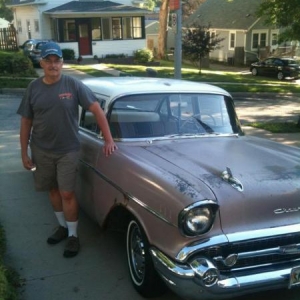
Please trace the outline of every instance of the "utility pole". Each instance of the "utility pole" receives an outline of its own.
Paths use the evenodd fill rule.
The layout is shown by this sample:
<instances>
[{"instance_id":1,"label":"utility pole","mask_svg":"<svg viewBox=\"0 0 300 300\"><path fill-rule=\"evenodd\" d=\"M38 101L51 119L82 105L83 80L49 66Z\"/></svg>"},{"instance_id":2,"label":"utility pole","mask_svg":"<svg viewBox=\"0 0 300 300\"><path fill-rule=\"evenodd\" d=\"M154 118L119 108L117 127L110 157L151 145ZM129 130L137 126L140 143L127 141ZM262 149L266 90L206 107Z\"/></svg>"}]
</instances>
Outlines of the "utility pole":
<instances>
[{"instance_id":1,"label":"utility pole","mask_svg":"<svg viewBox=\"0 0 300 300\"><path fill-rule=\"evenodd\" d=\"M176 21L176 31L174 60L174 77L177 79L181 79L182 56L182 9L181 0L176 0L178 1L177 6L178 4L177 9L178 8L176 12L177 16Z\"/></svg>"}]
</instances>

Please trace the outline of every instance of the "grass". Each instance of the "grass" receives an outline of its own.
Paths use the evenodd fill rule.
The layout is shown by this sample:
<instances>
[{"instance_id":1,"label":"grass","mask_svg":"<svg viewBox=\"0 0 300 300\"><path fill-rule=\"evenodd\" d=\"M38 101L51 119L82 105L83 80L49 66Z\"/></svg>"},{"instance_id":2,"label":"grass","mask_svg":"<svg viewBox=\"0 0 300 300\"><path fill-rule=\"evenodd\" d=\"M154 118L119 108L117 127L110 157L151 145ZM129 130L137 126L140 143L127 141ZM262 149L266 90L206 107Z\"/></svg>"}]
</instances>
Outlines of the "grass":
<instances>
[{"instance_id":1,"label":"grass","mask_svg":"<svg viewBox=\"0 0 300 300\"><path fill-rule=\"evenodd\" d=\"M274 78L260 77L255 77L249 72L222 71L207 69L202 69L201 72L196 68L190 65L182 64L181 75L183 79L200 82L210 83L218 86L230 92L249 92L253 93L258 92L283 93L299 93L299 85L289 81L279 81ZM146 66L138 65L113 65L107 64L106 66L128 74L131 76L139 76L146 77ZM151 66L152 69L156 70L158 77L170 78L174 78L174 63L169 61L161 61L161 66ZM71 65L72 68L82 71L90 75L98 77L107 76L111 76L103 71L96 70L88 65Z\"/></svg>"},{"instance_id":2,"label":"grass","mask_svg":"<svg viewBox=\"0 0 300 300\"><path fill-rule=\"evenodd\" d=\"M263 123L256 122L252 123L246 124L245 125L257 128L266 130L272 133L300 133L300 126L298 123L294 122L277 122Z\"/></svg>"},{"instance_id":3,"label":"grass","mask_svg":"<svg viewBox=\"0 0 300 300\"><path fill-rule=\"evenodd\" d=\"M0 299L3 300L17 300L18 298L18 294L17 287L19 287L21 282L19 277L17 273L13 269L6 267L4 263L3 262L3 258L6 250L6 246L5 233L2 227L0 225Z\"/></svg>"}]
</instances>

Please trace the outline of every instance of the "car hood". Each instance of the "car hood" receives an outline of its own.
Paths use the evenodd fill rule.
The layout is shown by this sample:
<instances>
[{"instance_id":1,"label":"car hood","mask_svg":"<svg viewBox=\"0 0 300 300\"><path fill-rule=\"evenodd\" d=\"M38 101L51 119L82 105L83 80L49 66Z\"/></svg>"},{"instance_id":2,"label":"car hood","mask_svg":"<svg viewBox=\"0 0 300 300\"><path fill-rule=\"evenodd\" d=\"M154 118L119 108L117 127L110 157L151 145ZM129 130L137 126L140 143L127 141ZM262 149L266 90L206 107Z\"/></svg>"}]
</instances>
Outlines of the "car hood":
<instances>
[{"instance_id":1,"label":"car hood","mask_svg":"<svg viewBox=\"0 0 300 300\"><path fill-rule=\"evenodd\" d=\"M300 149L287 146L264 139L253 137L233 137L202 138L202 140L179 140L166 144L153 144L146 149L168 163L176 166L189 174L191 182L195 182L195 178L206 184L213 192L220 206L220 217L224 234L239 231L245 231L286 225L299 222L300 214Z\"/></svg>"}]
</instances>

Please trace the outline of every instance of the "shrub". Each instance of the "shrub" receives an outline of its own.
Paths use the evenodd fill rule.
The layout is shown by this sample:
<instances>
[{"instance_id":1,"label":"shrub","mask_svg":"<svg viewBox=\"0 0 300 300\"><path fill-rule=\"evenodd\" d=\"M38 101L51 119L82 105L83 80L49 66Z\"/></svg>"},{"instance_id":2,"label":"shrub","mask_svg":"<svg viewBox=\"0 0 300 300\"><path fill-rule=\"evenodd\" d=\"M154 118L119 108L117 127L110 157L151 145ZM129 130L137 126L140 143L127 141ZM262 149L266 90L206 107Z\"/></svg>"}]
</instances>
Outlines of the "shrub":
<instances>
[{"instance_id":1,"label":"shrub","mask_svg":"<svg viewBox=\"0 0 300 300\"><path fill-rule=\"evenodd\" d=\"M107 58L125 58L126 57L125 54L108 54L104 57Z\"/></svg>"},{"instance_id":2,"label":"shrub","mask_svg":"<svg viewBox=\"0 0 300 300\"><path fill-rule=\"evenodd\" d=\"M151 50L147 49L139 49L134 52L134 58L137 63L145 63L153 61L153 52Z\"/></svg>"},{"instance_id":3,"label":"shrub","mask_svg":"<svg viewBox=\"0 0 300 300\"><path fill-rule=\"evenodd\" d=\"M32 76L36 76L36 73L33 67L32 63L28 57L24 56L24 55L21 51L17 52L0 51L0 74L4 75L8 74L12 74L18 76L22 75L22 76L26 77Z\"/></svg>"},{"instance_id":4,"label":"shrub","mask_svg":"<svg viewBox=\"0 0 300 300\"><path fill-rule=\"evenodd\" d=\"M74 60L75 58L75 53L73 49L62 49L63 59L66 60Z\"/></svg>"}]
</instances>

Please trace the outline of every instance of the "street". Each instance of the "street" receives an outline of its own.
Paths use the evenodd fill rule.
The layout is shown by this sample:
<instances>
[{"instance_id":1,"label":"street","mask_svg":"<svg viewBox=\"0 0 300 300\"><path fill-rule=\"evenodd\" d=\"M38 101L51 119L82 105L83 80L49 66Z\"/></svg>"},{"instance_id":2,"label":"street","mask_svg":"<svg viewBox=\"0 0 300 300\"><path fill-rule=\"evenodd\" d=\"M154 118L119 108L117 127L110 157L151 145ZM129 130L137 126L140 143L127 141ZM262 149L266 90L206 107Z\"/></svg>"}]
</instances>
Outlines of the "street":
<instances>
[{"instance_id":1,"label":"street","mask_svg":"<svg viewBox=\"0 0 300 300\"><path fill-rule=\"evenodd\" d=\"M20 288L21 300L95 300L99 299L110 300L119 300L123 299L140 300L144 299L132 288L126 264L125 239L121 233L111 232L104 232L81 211L80 217L79 234L82 247L79 255L71 259L65 259L62 255L64 245L51 246L46 244L46 238L56 225L56 221L48 200L47 194L34 192L32 174L28 171L24 170L21 163L19 141L19 117L16 113L22 95L0 94L0 135L1 139L0 152L0 222L6 231L7 243L7 253L5 261L7 265L14 267L24 281L24 285ZM249 122L283 118L295 120L300 113L299 99L295 97L278 99L275 106L273 98L265 99L256 96L247 98L235 96L236 106L238 114L242 122ZM238 298L235 300L258 300L262 299L291 300L299 300L300 290L281 290L261 293ZM170 291L164 295L152 300L181 300ZM274 112L271 117L270 110Z\"/></svg>"}]
</instances>

